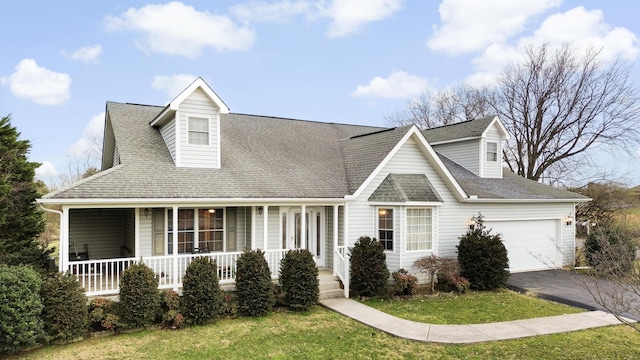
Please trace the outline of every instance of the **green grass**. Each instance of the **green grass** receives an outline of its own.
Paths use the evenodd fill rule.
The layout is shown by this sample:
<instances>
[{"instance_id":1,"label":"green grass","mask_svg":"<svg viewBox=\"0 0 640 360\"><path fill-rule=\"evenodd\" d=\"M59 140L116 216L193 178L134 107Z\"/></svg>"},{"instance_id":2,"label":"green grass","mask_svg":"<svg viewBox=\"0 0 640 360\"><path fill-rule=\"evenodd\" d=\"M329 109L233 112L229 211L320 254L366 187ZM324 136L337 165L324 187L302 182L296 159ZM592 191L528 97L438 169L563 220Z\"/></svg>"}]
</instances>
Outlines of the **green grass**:
<instances>
[{"instance_id":1,"label":"green grass","mask_svg":"<svg viewBox=\"0 0 640 360\"><path fill-rule=\"evenodd\" d=\"M307 313L273 313L263 318L225 319L207 326L192 327L177 331L155 331L151 330L100 338L95 338L72 344L46 347L11 358L38 359L120 359L129 358L152 359L238 359L254 358L289 359L454 359L458 358L473 359L577 359L640 358L640 335L626 326L618 326L513 340L464 345L425 344L397 338L375 330L324 308L316 307Z\"/></svg>"},{"instance_id":2,"label":"green grass","mask_svg":"<svg viewBox=\"0 0 640 360\"><path fill-rule=\"evenodd\" d=\"M410 300L390 300L370 299L362 303L379 310L404 319L435 324L464 324L498 322L581 312L585 310L553 302L538 299L508 290L499 290L490 292L478 292L472 291L462 295L456 294L440 294L436 296L428 296L416 297Z\"/></svg>"}]
</instances>

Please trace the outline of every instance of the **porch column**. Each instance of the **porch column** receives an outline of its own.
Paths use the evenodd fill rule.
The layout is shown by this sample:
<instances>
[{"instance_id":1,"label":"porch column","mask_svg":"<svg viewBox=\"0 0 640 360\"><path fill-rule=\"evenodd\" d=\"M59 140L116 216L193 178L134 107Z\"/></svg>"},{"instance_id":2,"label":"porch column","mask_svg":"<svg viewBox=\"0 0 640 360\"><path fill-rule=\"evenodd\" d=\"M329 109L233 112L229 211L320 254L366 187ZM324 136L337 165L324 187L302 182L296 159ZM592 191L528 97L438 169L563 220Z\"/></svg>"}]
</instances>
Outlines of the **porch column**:
<instances>
[{"instance_id":1,"label":"porch column","mask_svg":"<svg viewBox=\"0 0 640 360\"><path fill-rule=\"evenodd\" d=\"M134 219L134 256L141 259L140 248L140 210L139 208L135 208Z\"/></svg>"},{"instance_id":2,"label":"porch column","mask_svg":"<svg viewBox=\"0 0 640 360\"><path fill-rule=\"evenodd\" d=\"M338 245L339 235L338 233L339 229L338 224L339 218L338 220L339 212L339 205L334 205L333 208L333 254L331 254L333 261L332 260L333 266L333 275L335 276L337 272L337 259L334 255L338 250Z\"/></svg>"},{"instance_id":3,"label":"porch column","mask_svg":"<svg viewBox=\"0 0 640 360\"><path fill-rule=\"evenodd\" d=\"M69 270L69 208L63 205L62 210L62 214L60 228L59 268L59 271L63 273Z\"/></svg>"},{"instance_id":4,"label":"porch column","mask_svg":"<svg viewBox=\"0 0 640 360\"><path fill-rule=\"evenodd\" d=\"M343 213L344 219L343 223L344 229L344 234L343 243L345 250L344 256L345 258L345 273L344 294L345 298L349 298L350 271L349 261L348 259L347 250L349 238L348 208L348 203L345 201Z\"/></svg>"},{"instance_id":5,"label":"porch column","mask_svg":"<svg viewBox=\"0 0 640 360\"><path fill-rule=\"evenodd\" d=\"M301 241L301 247L302 249L306 249L307 236L306 231L306 205L302 205L301 208L301 223L300 227L301 235L300 233Z\"/></svg>"},{"instance_id":6,"label":"porch column","mask_svg":"<svg viewBox=\"0 0 640 360\"><path fill-rule=\"evenodd\" d=\"M178 290L178 229L178 207L173 205L172 210L172 240L173 262L173 276L174 290Z\"/></svg>"},{"instance_id":7,"label":"porch column","mask_svg":"<svg viewBox=\"0 0 640 360\"><path fill-rule=\"evenodd\" d=\"M251 206L251 243L250 247L252 250L256 249L256 243L257 245L256 236L256 223L255 225L256 219L256 206Z\"/></svg>"},{"instance_id":8,"label":"porch column","mask_svg":"<svg viewBox=\"0 0 640 360\"><path fill-rule=\"evenodd\" d=\"M268 246L268 211L269 207L270 206L266 205L263 208L263 251L266 251Z\"/></svg>"}]
</instances>

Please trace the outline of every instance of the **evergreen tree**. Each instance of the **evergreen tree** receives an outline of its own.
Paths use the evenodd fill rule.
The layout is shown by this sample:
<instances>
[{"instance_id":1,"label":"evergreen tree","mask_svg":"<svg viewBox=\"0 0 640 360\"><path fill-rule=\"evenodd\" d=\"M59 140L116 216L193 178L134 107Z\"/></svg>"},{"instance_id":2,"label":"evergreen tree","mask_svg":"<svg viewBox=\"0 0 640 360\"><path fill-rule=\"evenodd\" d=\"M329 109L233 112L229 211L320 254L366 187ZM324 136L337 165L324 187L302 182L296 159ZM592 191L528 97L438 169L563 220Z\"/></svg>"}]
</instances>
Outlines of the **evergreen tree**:
<instances>
[{"instance_id":1,"label":"evergreen tree","mask_svg":"<svg viewBox=\"0 0 640 360\"><path fill-rule=\"evenodd\" d=\"M10 123L10 115L0 119L0 263L4 263L9 265L30 264L38 268L45 269L50 252L39 240L38 235L45 229L42 214L34 200L38 197L36 182L34 182L35 170L40 164L28 161L27 156L31 146L29 140L19 140L20 133Z\"/></svg>"}]
</instances>

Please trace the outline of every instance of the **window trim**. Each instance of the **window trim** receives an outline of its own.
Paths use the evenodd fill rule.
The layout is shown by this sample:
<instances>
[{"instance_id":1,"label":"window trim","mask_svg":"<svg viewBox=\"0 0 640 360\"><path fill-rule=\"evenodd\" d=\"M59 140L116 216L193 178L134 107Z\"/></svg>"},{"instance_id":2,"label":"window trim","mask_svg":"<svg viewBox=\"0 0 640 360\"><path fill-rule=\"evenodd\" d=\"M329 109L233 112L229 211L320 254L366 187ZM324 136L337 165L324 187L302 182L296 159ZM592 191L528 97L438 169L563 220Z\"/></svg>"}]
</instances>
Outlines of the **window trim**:
<instances>
[{"instance_id":1,"label":"window trim","mask_svg":"<svg viewBox=\"0 0 640 360\"><path fill-rule=\"evenodd\" d=\"M396 218L397 208L392 206L381 206L375 208L375 223L376 228L377 240L383 243L384 251L387 252L395 252L397 247L396 244L396 237L397 233L396 226ZM392 210L391 219L392 224L391 229L384 228L380 229L380 220L381 210ZM391 249L386 249L386 243L384 243L380 236L380 230L385 231L391 231L392 235L391 244ZM389 240L384 239L388 242Z\"/></svg>"},{"instance_id":2,"label":"window trim","mask_svg":"<svg viewBox=\"0 0 640 360\"><path fill-rule=\"evenodd\" d=\"M211 139L211 118L204 116L187 116L186 137L187 145L191 146L210 147L212 142ZM207 125L207 131L197 130L190 130L191 119L205 120ZM202 144L192 143L190 137L190 133L206 134L207 144Z\"/></svg>"},{"instance_id":3,"label":"window trim","mask_svg":"<svg viewBox=\"0 0 640 360\"><path fill-rule=\"evenodd\" d=\"M498 162L498 155L499 151L498 142L488 141L486 143L486 161L489 162ZM490 152L489 145L495 145L495 152L491 151ZM495 159L490 159L489 155L495 155Z\"/></svg>"},{"instance_id":4,"label":"window trim","mask_svg":"<svg viewBox=\"0 0 640 360\"><path fill-rule=\"evenodd\" d=\"M434 251L434 208L430 207L406 207L405 210L405 244L405 252L411 252L411 253L415 252ZM430 217L431 219L429 232L430 236L430 247L425 249L421 249L411 250L408 249L409 239L408 241L409 230L408 211L411 210L423 210L421 209L430 211Z\"/></svg>"},{"instance_id":5,"label":"window trim","mask_svg":"<svg viewBox=\"0 0 640 360\"><path fill-rule=\"evenodd\" d=\"M227 251L227 247L226 240L227 236L226 215L226 207L191 207L189 208L178 208L178 220L180 221L179 215L181 211L193 210L193 229L189 230L177 230L178 236L182 233L192 233L193 240L191 246L191 251L183 252L178 251L177 255L194 253L196 249L200 250L200 232L210 230L200 230L199 211L213 209L222 211L222 229L214 229L210 232L222 232L222 251L214 251L210 249L207 249L208 252L223 253ZM165 208L165 255L173 255L173 242L169 243L169 239L173 234L173 227L172 208ZM171 222L171 229L168 227Z\"/></svg>"}]
</instances>

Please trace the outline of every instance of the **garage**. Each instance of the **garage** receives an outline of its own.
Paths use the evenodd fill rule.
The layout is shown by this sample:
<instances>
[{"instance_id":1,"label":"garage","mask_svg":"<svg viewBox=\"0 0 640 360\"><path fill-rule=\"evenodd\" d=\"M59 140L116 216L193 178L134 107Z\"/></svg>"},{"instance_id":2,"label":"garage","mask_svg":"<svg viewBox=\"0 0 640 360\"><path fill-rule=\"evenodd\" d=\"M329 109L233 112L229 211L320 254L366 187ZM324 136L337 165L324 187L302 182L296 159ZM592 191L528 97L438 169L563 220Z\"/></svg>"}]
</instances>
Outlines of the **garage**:
<instances>
[{"instance_id":1,"label":"garage","mask_svg":"<svg viewBox=\"0 0 640 360\"><path fill-rule=\"evenodd\" d=\"M561 267L562 260L559 248L559 232L560 220L554 219L546 219L544 220L521 220L499 221L485 221L485 226L489 229L493 229L492 233L497 233L502 234L502 238L508 253L511 272L516 272L542 270Z\"/></svg>"}]
</instances>

